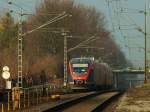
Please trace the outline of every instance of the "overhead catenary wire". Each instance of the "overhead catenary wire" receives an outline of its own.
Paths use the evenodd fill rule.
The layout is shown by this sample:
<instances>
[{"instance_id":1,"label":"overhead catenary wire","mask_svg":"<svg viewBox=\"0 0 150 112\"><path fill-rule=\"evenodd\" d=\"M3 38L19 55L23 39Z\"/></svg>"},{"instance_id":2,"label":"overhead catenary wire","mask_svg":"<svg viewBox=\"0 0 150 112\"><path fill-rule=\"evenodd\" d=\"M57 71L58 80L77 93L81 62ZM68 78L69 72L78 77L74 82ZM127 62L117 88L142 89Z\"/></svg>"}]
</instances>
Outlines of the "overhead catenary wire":
<instances>
[{"instance_id":1,"label":"overhead catenary wire","mask_svg":"<svg viewBox=\"0 0 150 112\"><path fill-rule=\"evenodd\" d=\"M24 36L38 30L39 29L40 29L52 23L60 20L68 16L70 16L65 12L61 13L63 14L57 15L59 16L52 18L54 19L51 19L45 23L32 30L28 31L22 35Z\"/></svg>"},{"instance_id":2,"label":"overhead catenary wire","mask_svg":"<svg viewBox=\"0 0 150 112\"><path fill-rule=\"evenodd\" d=\"M142 49L142 47L136 44L135 43L135 47L132 46L131 48L130 46L130 45L127 44L129 44L129 40L128 42L127 39L129 36L128 37L127 32L131 32L131 30L139 31L140 32L144 34L143 28L138 24L140 23L136 24L138 23L133 19L133 17L128 14L133 14L133 12L143 13L143 11L141 10L129 8L127 8L128 4L127 6L127 1L123 0L113 0L109 1L109 7L113 9L108 9L114 14L110 14L113 15L116 19L113 19L113 17L111 18L114 20L111 20L111 22L113 21L115 27L117 26L119 28L117 29L115 28L116 31L115 32L118 30L119 30L121 37L123 37L124 41L125 45L124 43L124 49L127 46L129 47L129 50L127 51L131 52L128 54L131 54L132 51L130 50L132 49L130 48L136 49L136 45L138 49ZM132 37L134 36L132 32ZM130 58L132 55L129 55ZM113 27L112 29L114 30ZM126 19L126 23L125 21ZM126 13L123 13L124 12Z\"/></svg>"},{"instance_id":3,"label":"overhead catenary wire","mask_svg":"<svg viewBox=\"0 0 150 112\"><path fill-rule=\"evenodd\" d=\"M67 52L69 52L81 46L82 45L83 45L92 39L95 38L95 35L88 38L88 39L83 41L74 47L67 50Z\"/></svg>"}]
</instances>

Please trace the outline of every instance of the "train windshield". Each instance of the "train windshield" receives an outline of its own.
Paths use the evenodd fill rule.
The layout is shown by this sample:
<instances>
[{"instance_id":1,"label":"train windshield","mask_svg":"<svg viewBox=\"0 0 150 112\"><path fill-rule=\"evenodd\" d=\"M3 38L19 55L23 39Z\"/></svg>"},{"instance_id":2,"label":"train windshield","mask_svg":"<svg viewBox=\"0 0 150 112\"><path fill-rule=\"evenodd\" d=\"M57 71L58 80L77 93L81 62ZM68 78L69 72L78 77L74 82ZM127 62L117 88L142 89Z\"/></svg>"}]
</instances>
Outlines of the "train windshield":
<instances>
[{"instance_id":1,"label":"train windshield","mask_svg":"<svg viewBox=\"0 0 150 112\"><path fill-rule=\"evenodd\" d=\"M74 72L77 74L86 74L89 66L91 62L91 60L87 59L73 59L75 60L71 60L71 64L73 69L73 73Z\"/></svg>"},{"instance_id":2,"label":"train windshield","mask_svg":"<svg viewBox=\"0 0 150 112\"><path fill-rule=\"evenodd\" d=\"M73 72L75 72L77 74L81 74L81 73L85 74L87 72L88 68L88 64L72 64Z\"/></svg>"}]
</instances>

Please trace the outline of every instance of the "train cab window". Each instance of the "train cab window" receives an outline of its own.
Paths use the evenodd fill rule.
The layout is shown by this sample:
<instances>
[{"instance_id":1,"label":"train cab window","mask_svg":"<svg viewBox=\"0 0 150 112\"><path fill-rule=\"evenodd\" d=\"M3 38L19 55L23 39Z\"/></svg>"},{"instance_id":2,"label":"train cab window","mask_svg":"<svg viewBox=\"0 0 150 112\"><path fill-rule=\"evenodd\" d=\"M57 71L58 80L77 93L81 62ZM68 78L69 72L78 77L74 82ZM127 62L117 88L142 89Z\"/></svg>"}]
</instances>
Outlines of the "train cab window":
<instances>
[{"instance_id":1,"label":"train cab window","mask_svg":"<svg viewBox=\"0 0 150 112\"><path fill-rule=\"evenodd\" d=\"M73 69L73 73L74 72L77 74L81 74L82 73L86 74L88 69L87 67L85 68L74 67Z\"/></svg>"}]
</instances>

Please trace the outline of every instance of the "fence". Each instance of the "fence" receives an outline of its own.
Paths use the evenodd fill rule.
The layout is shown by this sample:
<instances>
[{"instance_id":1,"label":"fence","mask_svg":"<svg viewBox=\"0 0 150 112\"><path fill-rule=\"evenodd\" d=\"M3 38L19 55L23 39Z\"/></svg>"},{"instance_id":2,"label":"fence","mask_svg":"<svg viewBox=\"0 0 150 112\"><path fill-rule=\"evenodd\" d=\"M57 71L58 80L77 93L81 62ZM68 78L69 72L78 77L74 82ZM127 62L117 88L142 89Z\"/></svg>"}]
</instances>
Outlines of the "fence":
<instances>
[{"instance_id":1,"label":"fence","mask_svg":"<svg viewBox=\"0 0 150 112\"><path fill-rule=\"evenodd\" d=\"M60 87L53 85L42 85L40 86L36 86L28 88L24 88L20 89L18 88L14 88L11 90L9 90L1 91L1 95L0 110L1 112L5 112L9 111L11 112L17 110L27 109L33 106L43 103L49 102L50 100L50 95L53 94L62 93L69 90L65 89L67 88L63 88L63 86L58 86Z\"/></svg>"}]
</instances>

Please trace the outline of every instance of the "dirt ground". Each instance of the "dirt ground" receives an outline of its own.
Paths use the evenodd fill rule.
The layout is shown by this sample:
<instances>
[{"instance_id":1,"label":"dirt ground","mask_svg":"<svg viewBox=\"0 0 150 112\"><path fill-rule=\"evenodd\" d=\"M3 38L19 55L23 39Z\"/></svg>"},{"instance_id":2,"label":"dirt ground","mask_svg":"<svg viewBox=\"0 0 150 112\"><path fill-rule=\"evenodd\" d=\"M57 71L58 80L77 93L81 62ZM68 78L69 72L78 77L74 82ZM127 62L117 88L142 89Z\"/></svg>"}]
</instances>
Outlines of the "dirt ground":
<instances>
[{"instance_id":1,"label":"dirt ground","mask_svg":"<svg viewBox=\"0 0 150 112\"><path fill-rule=\"evenodd\" d=\"M109 107L102 112L150 112L150 84L147 84L134 88L127 90L127 92L120 98L116 101L112 103L111 103Z\"/></svg>"}]
</instances>

